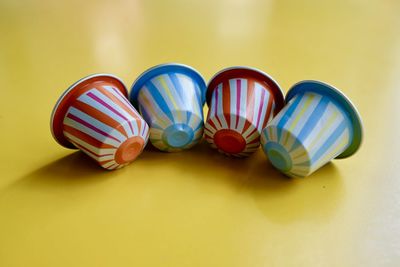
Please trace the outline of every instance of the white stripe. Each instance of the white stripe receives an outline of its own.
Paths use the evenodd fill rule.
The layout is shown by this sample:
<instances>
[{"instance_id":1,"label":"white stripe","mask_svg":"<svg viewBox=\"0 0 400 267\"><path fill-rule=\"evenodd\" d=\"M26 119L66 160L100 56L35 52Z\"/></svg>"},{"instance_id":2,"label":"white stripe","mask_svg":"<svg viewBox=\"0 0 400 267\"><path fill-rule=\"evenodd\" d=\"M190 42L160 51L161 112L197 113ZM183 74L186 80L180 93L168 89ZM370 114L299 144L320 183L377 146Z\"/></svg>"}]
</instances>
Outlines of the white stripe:
<instances>
[{"instance_id":1,"label":"white stripe","mask_svg":"<svg viewBox=\"0 0 400 267\"><path fill-rule=\"evenodd\" d=\"M347 140L349 140L349 130L345 129L343 132L337 139L320 157L313 165L312 168L316 170L332 159L334 158L344 151L348 143ZM342 146L339 144L345 141Z\"/></svg>"},{"instance_id":2,"label":"white stripe","mask_svg":"<svg viewBox=\"0 0 400 267\"><path fill-rule=\"evenodd\" d=\"M301 119L298 120L297 125L293 128L295 129L290 130L290 132L292 135L292 137L296 137L300 132L301 131L315 109L322 99L322 97L319 97L319 99L315 99L310 105L304 112L301 116ZM296 140L296 138L290 138L286 145L285 145L289 150L292 147Z\"/></svg>"},{"instance_id":3,"label":"white stripe","mask_svg":"<svg viewBox=\"0 0 400 267\"><path fill-rule=\"evenodd\" d=\"M287 174L290 176L298 177L301 176L309 176L307 175L311 174L309 167L298 166L294 166Z\"/></svg>"},{"instance_id":4,"label":"white stripe","mask_svg":"<svg viewBox=\"0 0 400 267\"><path fill-rule=\"evenodd\" d=\"M73 107L69 108L68 112L83 120L91 125L116 138L119 142L116 141L93 130L86 126L67 117L63 120L65 124L82 131L92 136L98 140L103 142L107 139L110 139L110 143L117 144L116 146L127 138L118 131L114 131L114 129L110 127L88 115Z\"/></svg>"},{"instance_id":5,"label":"white stripe","mask_svg":"<svg viewBox=\"0 0 400 267\"><path fill-rule=\"evenodd\" d=\"M231 129L235 128L236 124L236 118L238 117L233 115L236 114L237 95L237 88L236 84L237 79L232 79L230 80L229 81L230 99L230 114L232 114L230 117L230 127Z\"/></svg>"},{"instance_id":6,"label":"white stripe","mask_svg":"<svg viewBox=\"0 0 400 267\"><path fill-rule=\"evenodd\" d=\"M144 87L145 88L141 90L139 94L139 109L143 109L145 110L147 114L151 115L151 116L152 121L149 123L153 125L156 121L160 127L164 128L164 129L173 124L173 123L170 119L161 109L157 104L157 103L152 96L148 88ZM152 106L155 113L151 112L150 111L150 107L148 110L146 104L152 105Z\"/></svg>"},{"instance_id":7,"label":"white stripe","mask_svg":"<svg viewBox=\"0 0 400 267\"><path fill-rule=\"evenodd\" d=\"M196 92L198 90L192 80L184 75L180 74L176 74L177 78L180 83L182 88L185 95L183 99L184 99L182 104L186 109L187 110L194 110L202 114L202 108L200 105ZM195 105L193 107L189 106L191 105ZM191 99L190 100L192 101L185 101L187 100Z\"/></svg>"},{"instance_id":8,"label":"white stripe","mask_svg":"<svg viewBox=\"0 0 400 267\"><path fill-rule=\"evenodd\" d=\"M194 113L191 113L191 116L188 124L192 129L196 129L200 124L204 124L203 123L202 115L200 118L197 114Z\"/></svg>"},{"instance_id":9,"label":"white stripe","mask_svg":"<svg viewBox=\"0 0 400 267\"><path fill-rule=\"evenodd\" d=\"M124 119L117 115L113 112L100 103L96 101L90 97L86 95L83 95L78 98L79 102L80 101L88 105L89 105L105 114L114 120L118 123L123 126L124 129L128 136L129 136L133 135L132 131L129 126L124 122L126 122Z\"/></svg>"},{"instance_id":10,"label":"white stripe","mask_svg":"<svg viewBox=\"0 0 400 267\"><path fill-rule=\"evenodd\" d=\"M258 131L256 131L251 135L246 137L246 142L249 143L256 139L260 138L260 135Z\"/></svg>"},{"instance_id":11,"label":"white stripe","mask_svg":"<svg viewBox=\"0 0 400 267\"><path fill-rule=\"evenodd\" d=\"M211 117L210 119L214 124L216 128L216 130L219 130L224 128L222 126L216 118L217 117Z\"/></svg>"},{"instance_id":12,"label":"white stripe","mask_svg":"<svg viewBox=\"0 0 400 267\"><path fill-rule=\"evenodd\" d=\"M130 110L136 115L139 117L140 117L139 113L136 110L132 105L121 92L117 88L110 86L104 86L102 87L106 89L111 93L119 100L123 103L126 108Z\"/></svg>"},{"instance_id":13,"label":"white stripe","mask_svg":"<svg viewBox=\"0 0 400 267\"><path fill-rule=\"evenodd\" d=\"M292 120L285 125L285 128L289 129L292 125L294 120L297 119L297 118L299 114L305 106L305 105L307 101L311 101L308 108L306 109L309 110L311 106L315 107L317 105L322 98L322 96L317 94L310 93L306 93L308 94L303 95L302 99L299 104L296 108L294 112L292 113L291 118ZM303 118L304 116L304 112L301 116ZM302 119L298 120L300 122L301 120ZM309 99L313 98L312 99L312 100Z\"/></svg>"},{"instance_id":14,"label":"white stripe","mask_svg":"<svg viewBox=\"0 0 400 267\"><path fill-rule=\"evenodd\" d=\"M99 159L99 161L102 161L113 160L115 155L114 154L110 155L106 155L106 154L108 154L109 153L104 153L103 149L101 150L102 152L100 153L107 156L101 156Z\"/></svg>"},{"instance_id":15,"label":"white stripe","mask_svg":"<svg viewBox=\"0 0 400 267\"><path fill-rule=\"evenodd\" d=\"M245 123L246 119L247 103L247 79L241 79L241 90L240 101L239 120L238 127L236 128L240 134L243 130Z\"/></svg>"},{"instance_id":16,"label":"white stripe","mask_svg":"<svg viewBox=\"0 0 400 267\"><path fill-rule=\"evenodd\" d=\"M207 129L214 134L216 134L214 133L218 130L216 129L208 122L206 123L204 128Z\"/></svg>"},{"instance_id":17,"label":"white stripe","mask_svg":"<svg viewBox=\"0 0 400 267\"><path fill-rule=\"evenodd\" d=\"M275 104L272 100L272 103L270 113L268 119L264 124L266 125L266 123L270 122L274 117ZM268 96L271 97L273 96ZM269 102L269 99L268 100Z\"/></svg>"},{"instance_id":18,"label":"white stripe","mask_svg":"<svg viewBox=\"0 0 400 267\"><path fill-rule=\"evenodd\" d=\"M263 128L264 122L269 118L266 118L266 113L269 103L269 99L270 95L269 93L265 93L264 95L264 99L262 101L263 104L262 108L261 115L258 127L260 133Z\"/></svg>"},{"instance_id":19,"label":"white stripe","mask_svg":"<svg viewBox=\"0 0 400 267\"><path fill-rule=\"evenodd\" d=\"M92 93L106 103L112 107L116 110L126 118L126 120L122 118L120 119L126 122L129 121L134 120L134 117L133 117L127 112L122 108L116 105L116 103L110 99L105 95L100 92L101 91L96 90L95 91L91 91ZM137 125L135 128L135 125L132 125L134 129L133 135L138 132ZM133 131L128 131L128 134L132 132ZM107 108L103 106L105 109L109 109Z\"/></svg>"},{"instance_id":20,"label":"white stripe","mask_svg":"<svg viewBox=\"0 0 400 267\"><path fill-rule=\"evenodd\" d=\"M64 135L73 142L99 155L101 155L101 153L106 154L114 154L116 150L116 149L111 148L109 149L101 149L97 147L93 146L81 139L67 132L64 132ZM96 158L97 160L97 157Z\"/></svg>"},{"instance_id":21,"label":"white stripe","mask_svg":"<svg viewBox=\"0 0 400 267\"><path fill-rule=\"evenodd\" d=\"M187 117L186 110L192 110L190 109L185 109L185 103L190 106L192 103L192 98L186 96L186 94L189 90L193 92L194 90L193 86L191 86L191 84L184 86L189 86L189 88L188 88L183 87L186 89L182 91L178 91L178 90L175 86L175 85L170 78L169 75L162 75L167 86L168 87L175 102L177 107L174 107L174 111L178 109L179 112L174 113L175 123L186 123L187 121ZM182 79L178 78L179 83L182 83ZM186 112L181 112L181 111L185 111Z\"/></svg>"},{"instance_id":22,"label":"white stripe","mask_svg":"<svg viewBox=\"0 0 400 267\"><path fill-rule=\"evenodd\" d=\"M254 148L258 148L260 144L261 143L257 142L255 143L246 145L246 148L250 148L248 149Z\"/></svg>"},{"instance_id":23,"label":"white stripe","mask_svg":"<svg viewBox=\"0 0 400 267\"><path fill-rule=\"evenodd\" d=\"M102 143L104 143L112 146L117 147L121 144L120 143L112 139L106 137L100 134L81 124L69 118L65 118L64 120L64 124L80 131L88 135ZM64 133L66 133L65 130Z\"/></svg>"},{"instance_id":24,"label":"white stripe","mask_svg":"<svg viewBox=\"0 0 400 267\"><path fill-rule=\"evenodd\" d=\"M180 106L180 97L177 93L175 89L168 86L168 82L169 78L167 75L161 75L154 78L151 81L156 87L158 91L162 96L165 102L171 111L178 110ZM171 112L174 118L174 122L177 123L186 123L186 114L179 113L175 113ZM165 88L160 81L162 77L166 84L168 88ZM166 92L168 91L169 93Z\"/></svg>"},{"instance_id":25,"label":"white stripe","mask_svg":"<svg viewBox=\"0 0 400 267\"><path fill-rule=\"evenodd\" d=\"M273 125L274 126L278 125L283 116L285 115L287 111L290 107L290 106L293 102L293 98L276 116L270 121L268 125L271 126ZM271 114L273 113L272 111Z\"/></svg>"},{"instance_id":26,"label":"white stripe","mask_svg":"<svg viewBox=\"0 0 400 267\"><path fill-rule=\"evenodd\" d=\"M98 90L92 90L94 91L89 91L92 93L110 106L112 107L122 115L129 120L130 119L134 119L131 115L122 108L117 105L116 104L115 102Z\"/></svg>"},{"instance_id":27,"label":"white stripe","mask_svg":"<svg viewBox=\"0 0 400 267\"><path fill-rule=\"evenodd\" d=\"M261 98L261 90L264 90L264 88L259 85L261 84L255 83L254 88L254 97L253 110L253 114L252 121L255 126L256 127L257 127L257 123L259 110L261 105L262 105Z\"/></svg>"},{"instance_id":28,"label":"white stripe","mask_svg":"<svg viewBox=\"0 0 400 267\"><path fill-rule=\"evenodd\" d=\"M344 121L344 117L339 113L334 121L329 128L325 130L323 134L315 144L310 154L312 158L317 151L319 147L323 145L330 136L334 130L338 127L341 122ZM319 122L324 122L328 121L330 117L334 115L336 111L336 107L331 103L329 103L327 108L323 115L319 120ZM324 131L324 127L318 127L318 125L306 139L304 143L308 148L318 133L320 133L323 129Z\"/></svg>"},{"instance_id":29,"label":"white stripe","mask_svg":"<svg viewBox=\"0 0 400 267\"><path fill-rule=\"evenodd\" d=\"M302 162L306 160L311 159L316 154L319 149L326 141L331 135L333 131L337 128L342 121L339 116L335 121L328 130L326 130L319 140L318 140L312 148L310 148L310 144L303 144L308 150L308 158L306 154L296 159L296 162ZM290 154L294 156L298 153L298 150L303 150L303 148L299 147ZM321 129L316 129L315 132L319 132L324 128L319 128Z\"/></svg>"},{"instance_id":30,"label":"white stripe","mask_svg":"<svg viewBox=\"0 0 400 267\"><path fill-rule=\"evenodd\" d=\"M299 112L304 106L306 101L307 101L308 97L301 96L301 99L299 103L292 114L289 118L286 117L284 118L288 120L283 125L283 129L288 129L293 122L296 118L296 116ZM279 137L279 141L282 145L285 140L286 140L287 136L287 131L282 131L281 134L281 136Z\"/></svg>"},{"instance_id":31,"label":"white stripe","mask_svg":"<svg viewBox=\"0 0 400 267\"><path fill-rule=\"evenodd\" d=\"M308 107L301 116L301 119L298 120L297 124L291 132L292 133L295 135L299 134L305 124L308 120L315 109L322 99L322 97L318 95L319 96L315 97ZM296 116L299 114L294 114L291 116Z\"/></svg>"},{"instance_id":32,"label":"white stripe","mask_svg":"<svg viewBox=\"0 0 400 267\"><path fill-rule=\"evenodd\" d=\"M127 139L126 138L126 137L118 131L115 131L115 129L107 125L93 117L79 110L74 107L70 107L68 111L68 113L73 115L102 131L111 136L117 139L121 142ZM109 138L93 130L74 120L70 119L78 124L73 124L75 125L83 125L81 126L89 129L97 134L103 138Z\"/></svg>"},{"instance_id":33,"label":"white stripe","mask_svg":"<svg viewBox=\"0 0 400 267\"><path fill-rule=\"evenodd\" d=\"M218 109L217 114L218 118L220 121L223 129L227 129L229 128L226 121L224 116L223 113L223 91L222 82L218 87L217 91L218 97Z\"/></svg>"},{"instance_id":34,"label":"white stripe","mask_svg":"<svg viewBox=\"0 0 400 267\"><path fill-rule=\"evenodd\" d=\"M215 108L215 97L216 91L214 90L212 94L211 100L211 104L208 115L208 118L212 116L215 116L216 111Z\"/></svg>"},{"instance_id":35,"label":"white stripe","mask_svg":"<svg viewBox=\"0 0 400 267\"><path fill-rule=\"evenodd\" d=\"M247 130L241 135L245 137L247 136L255 130L256 130L257 133L258 131L255 125L253 124L251 124L247 129Z\"/></svg>"},{"instance_id":36,"label":"white stripe","mask_svg":"<svg viewBox=\"0 0 400 267\"><path fill-rule=\"evenodd\" d=\"M102 164L102 167L107 168L111 167L113 165L117 163L113 160L114 161L112 161Z\"/></svg>"},{"instance_id":37,"label":"white stripe","mask_svg":"<svg viewBox=\"0 0 400 267\"><path fill-rule=\"evenodd\" d=\"M107 168L108 170L112 170L116 169L120 167L120 165L116 164L113 165Z\"/></svg>"},{"instance_id":38,"label":"white stripe","mask_svg":"<svg viewBox=\"0 0 400 267\"><path fill-rule=\"evenodd\" d=\"M175 85L169 75L165 74L166 75L162 75L166 84L172 95L178 107L183 108L187 102L188 101L184 101L192 98L186 98L186 92L189 91L189 87L191 91L195 90L191 88L190 84L186 85L185 83L184 87L182 83L184 79L179 78L181 77L177 77L179 84L181 84L184 89L185 90L180 91Z\"/></svg>"}]
</instances>

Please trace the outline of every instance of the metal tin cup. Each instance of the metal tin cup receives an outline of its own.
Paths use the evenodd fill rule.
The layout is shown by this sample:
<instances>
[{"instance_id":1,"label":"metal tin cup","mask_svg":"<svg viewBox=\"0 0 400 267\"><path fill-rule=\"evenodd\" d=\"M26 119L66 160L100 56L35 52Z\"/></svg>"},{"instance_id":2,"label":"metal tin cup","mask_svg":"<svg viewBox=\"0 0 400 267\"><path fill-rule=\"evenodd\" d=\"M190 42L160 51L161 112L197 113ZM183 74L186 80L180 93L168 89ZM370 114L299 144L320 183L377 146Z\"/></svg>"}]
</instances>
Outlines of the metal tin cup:
<instances>
[{"instance_id":1,"label":"metal tin cup","mask_svg":"<svg viewBox=\"0 0 400 267\"><path fill-rule=\"evenodd\" d=\"M262 130L272 118L283 106L284 99L283 94L278 84L269 76L263 72L252 68L244 67L231 67L221 71L214 76L209 83L207 91L207 102L209 110L205 126L205 139L210 143L212 147L225 154L240 157L248 156L259 148L260 142L260 135Z\"/></svg>"},{"instance_id":2,"label":"metal tin cup","mask_svg":"<svg viewBox=\"0 0 400 267\"><path fill-rule=\"evenodd\" d=\"M261 141L265 153L273 165L278 169L289 176L298 176L303 177L309 175L334 158L345 158L354 154L360 146L362 139L362 123L358 112L349 99L337 89L325 83L317 81L303 81L294 85L289 91L286 97L286 105L280 112L267 126L262 133Z\"/></svg>"},{"instance_id":3,"label":"metal tin cup","mask_svg":"<svg viewBox=\"0 0 400 267\"><path fill-rule=\"evenodd\" d=\"M75 149L79 149L94 159L104 168L110 170L121 168L134 160L142 151L148 141L149 131L148 125L133 107L127 99L127 89L120 79L114 76L106 74L95 74L84 78L78 81L68 88L58 100L53 110L51 117L51 131L54 138L59 144L65 147Z\"/></svg>"},{"instance_id":4,"label":"metal tin cup","mask_svg":"<svg viewBox=\"0 0 400 267\"><path fill-rule=\"evenodd\" d=\"M130 100L143 116L150 126L150 140L153 145L160 150L168 152L175 152L190 148L196 144L201 140L203 133L203 112L202 108L205 101L205 90L206 86L202 77L197 71L190 67L182 64L171 63L156 66L142 73L137 80L133 83L130 95Z\"/></svg>"}]
</instances>

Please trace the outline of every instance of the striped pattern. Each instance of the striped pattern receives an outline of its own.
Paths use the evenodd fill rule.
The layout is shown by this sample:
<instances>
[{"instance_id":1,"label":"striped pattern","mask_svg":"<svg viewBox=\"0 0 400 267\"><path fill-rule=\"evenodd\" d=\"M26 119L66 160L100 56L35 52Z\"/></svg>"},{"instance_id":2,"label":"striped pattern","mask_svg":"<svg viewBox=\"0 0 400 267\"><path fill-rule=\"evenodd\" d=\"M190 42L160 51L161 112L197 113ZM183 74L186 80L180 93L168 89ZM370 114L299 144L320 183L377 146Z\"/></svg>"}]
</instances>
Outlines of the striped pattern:
<instances>
[{"instance_id":1,"label":"striped pattern","mask_svg":"<svg viewBox=\"0 0 400 267\"><path fill-rule=\"evenodd\" d=\"M205 137L212 147L224 154L239 157L247 156L256 151L260 144L259 140L261 131L272 118L275 105L273 97L263 85L253 80L240 78L242 79L231 79L218 84L213 93L205 127ZM218 131L224 129L228 129L233 130L242 135L246 142L246 147L242 152L235 154L225 152L218 148L214 141L214 136Z\"/></svg>"},{"instance_id":2,"label":"striped pattern","mask_svg":"<svg viewBox=\"0 0 400 267\"><path fill-rule=\"evenodd\" d=\"M190 148L196 144L201 140L203 133L203 116L201 98L201 92L199 87L194 80L185 75L177 73L170 73L157 76L146 83L139 93L138 100L139 111L150 125L150 140L153 145L162 151L173 152L179 151ZM189 126L193 132L193 139L183 147L177 148L169 145L164 135L164 130L173 125L182 124Z\"/></svg>"},{"instance_id":3,"label":"striped pattern","mask_svg":"<svg viewBox=\"0 0 400 267\"><path fill-rule=\"evenodd\" d=\"M129 163L119 164L115 159L115 154L117 150L123 142L132 137L140 136L146 144L148 139L149 129L146 123L119 90L109 85L97 85L78 97L71 107L69 107L63 122L63 128L65 137L78 148L97 161L103 167L110 170L121 168Z\"/></svg>"},{"instance_id":4,"label":"striped pattern","mask_svg":"<svg viewBox=\"0 0 400 267\"><path fill-rule=\"evenodd\" d=\"M285 172L290 176L307 176L337 156L345 150L350 143L351 135L350 121L335 103L331 101L329 97L313 93L305 93L293 98L269 124L263 131L261 141L265 149L265 145L272 141L279 144L285 149L289 156L291 161L291 168Z\"/></svg>"}]
</instances>

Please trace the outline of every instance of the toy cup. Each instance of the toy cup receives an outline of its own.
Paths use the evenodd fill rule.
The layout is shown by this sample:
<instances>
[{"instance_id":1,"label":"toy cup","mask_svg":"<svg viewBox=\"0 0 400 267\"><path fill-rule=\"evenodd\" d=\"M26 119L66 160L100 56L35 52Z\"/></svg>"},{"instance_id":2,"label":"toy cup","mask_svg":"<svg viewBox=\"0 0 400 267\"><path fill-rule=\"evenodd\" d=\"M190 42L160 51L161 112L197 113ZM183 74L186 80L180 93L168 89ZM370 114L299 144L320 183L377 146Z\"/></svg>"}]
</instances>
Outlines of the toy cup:
<instances>
[{"instance_id":1,"label":"toy cup","mask_svg":"<svg viewBox=\"0 0 400 267\"><path fill-rule=\"evenodd\" d=\"M126 86L117 78L111 75L105 74L96 74L84 78L80 80L67 89L57 102L53 110L51 118L51 128L52 134L56 141L63 146L69 148L78 148L98 162L104 168L110 170L121 168L131 162L141 153L147 142L148 138L148 126L138 113L132 106L126 98L127 94Z\"/></svg>"},{"instance_id":2,"label":"toy cup","mask_svg":"<svg viewBox=\"0 0 400 267\"><path fill-rule=\"evenodd\" d=\"M190 67L184 65L172 63L174 64L164 64L156 66L146 71L133 83L130 95L130 100L143 116L150 126L150 142L157 148L163 151L170 152L175 152L190 148L196 144L201 140L203 133L203 113L202 108L205 101L205 83L201 75L196 71Z\"/></svg>"},{"instance_id":3,"label":"toy cup","mask_svg":"<svg viewBox=\"0 0 400 267\"><path fill-rule=\"evenodd\" d=\"M209 109L205 127L205 139L215 148L220 152L229 155L240 157L248 156L256 150L260 144L260 135L262 130L268 122L283 106L284 98L281 90L278 84L270 77L266 74L258 70L245 67L231 67L223 70L215 75L209 83L207 91L207 101Z\"/></svg>"},{"instance_id":4,"label":"toy cup","mask_svg":"<svg viewBox=\"0 0 400 267\"><path fill-rule=\"evenodd\" d=\"M337 89L327 84L317 81L304 81L296 84L289 91L286 98L286 105L280 112L267 126L263 131L261 140L265 154L276 168L289 176L298 176L303 177L309 175L334 158L343 158L348 157L355 153L361 144L362 136L362 122L357 110L347 97Z\"/></svg>"}]
</instances>

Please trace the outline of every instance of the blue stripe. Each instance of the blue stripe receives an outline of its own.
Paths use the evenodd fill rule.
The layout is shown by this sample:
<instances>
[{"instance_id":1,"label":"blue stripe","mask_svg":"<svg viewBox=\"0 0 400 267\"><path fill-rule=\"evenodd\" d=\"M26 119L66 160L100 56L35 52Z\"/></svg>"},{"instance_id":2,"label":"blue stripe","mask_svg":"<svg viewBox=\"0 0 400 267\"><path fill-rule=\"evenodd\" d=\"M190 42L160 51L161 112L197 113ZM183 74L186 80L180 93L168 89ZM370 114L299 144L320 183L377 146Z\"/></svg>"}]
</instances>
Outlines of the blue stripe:
<instances>
[{"instance_id":1,"label":"blue stripe","mask_svg":"<svg viewBox=\"0 0 400 267\"><path fill-rule=\"evenodd\" d=\"M175 73L170 73L168 75L174 85L175 89L176 89L177 93L181 99L181 104L182 102L185 107L190 107L192 106L191 103L188 105L186 97L191 94L188 94L183 91L188 89L183 88L179 78L178 77ZM199 107L202 107L201 102L201 98L200 96L198 87L194 81L195 80L191 80L191 81L193 84L195 92L196 97L197 97L196 101L199 103ZM189 112L188 111L187 123L189 123L190 118L191 116L191 112L189 116ZM186 77L189 79L192 79L188 77Z\"/></svg>"},{"instance_id":2,"label":"blue stripe","mask_svg":"<svg viewBox=\"0 0 400 267\"><path fill-rule=\"evenodd\" d=\"M146 109L139 103L139 109L141 114L146 122L150 124L151 122L151 116L148 114Z\"/></svg>"},{"instance_id":3,"label":"blue stripe","mask_svg":"<svg viewBox=\"0 0 400 267\"><path fill-rule=\"evenodd\" d=\"M328 98L324 96L320 100L314 111L312 113L298 135L296 141L299 140L300 142L296 142L289 151L292 151L298 147L299 143L304 141L308 136L314 129L315 126L318 122L325 111L329 103L329 98Z\"/></svg>"},{"instance_id":4,"label":"blue stripe","mask_svg":"<svg viewBox=\"0 0 400 267\"><path fill-rule=\"evenodd\" d=\"M175 73L169 73L168 76L172 82L180 99L180 102L184 103L185 101L185 99L183 99L185 95L184 90L182 87L181 83Z\"/></svg>"},{"instance_id":5,"label":"blue stripe","mask_svg":"<svg viewBox=\"0 0 400 267\"><path fill-rule=\"evenodd\" d=\"M156 103L165 114L170 118L172 122L174 122L174 118L172 113L168 106L163 97L159 92L156 86L150 81L145 84L145 86L149 88L148 89L150 93L156 102Z\"/></svg>"},{"instance_id":6,"label":"blue stripe","mask_svg":"<svg viewBox=\"0 0 400 267\"><path fill-rule=\"evenodd\" d=\"M189 124L192 113L193 112L187 111L186 112L187 122L185 123Z\"/></svg>"},{"instance_id":7,"label":"blue stripe","mask_svg":"<svg viewBox=\"0 0 400 267\"><path fill-rule=\"evenodd\" d=\"M325 142L318 150L314 156L312 157L311 161L313 164L318 160L319 160L322 155L326 152L328 151L335 141L337 141L338 137L344 132L348 124L345 119L340 124L333 132Z\"/></svg>"},{"instance_id":8,"label":"blue stripe","mask_svg":"<svg viewBox=\"0 0 400 267\"><path fill-rule=\"evenodd\" d=\"M202 110L203 105L202 98L202 91L197 83L194 83L195 90L197 98L197 100L199 104L200 109Z\"/></svg>"},{"instance_id":9,"label":"blue stripe","mask_svg":"<svg viewBox=\"0 0 400 267\"><path fill-rule=\"evenodd\" d=\"M277 127L277 136L278 140L280 139L282 132L283 127L286 123L291 117L291 116L297 107L303 96L303 93L302 95L298 95L294 100L293 102L286 111L278 123L276 127Z\"/></svg>"}]
</instances>

